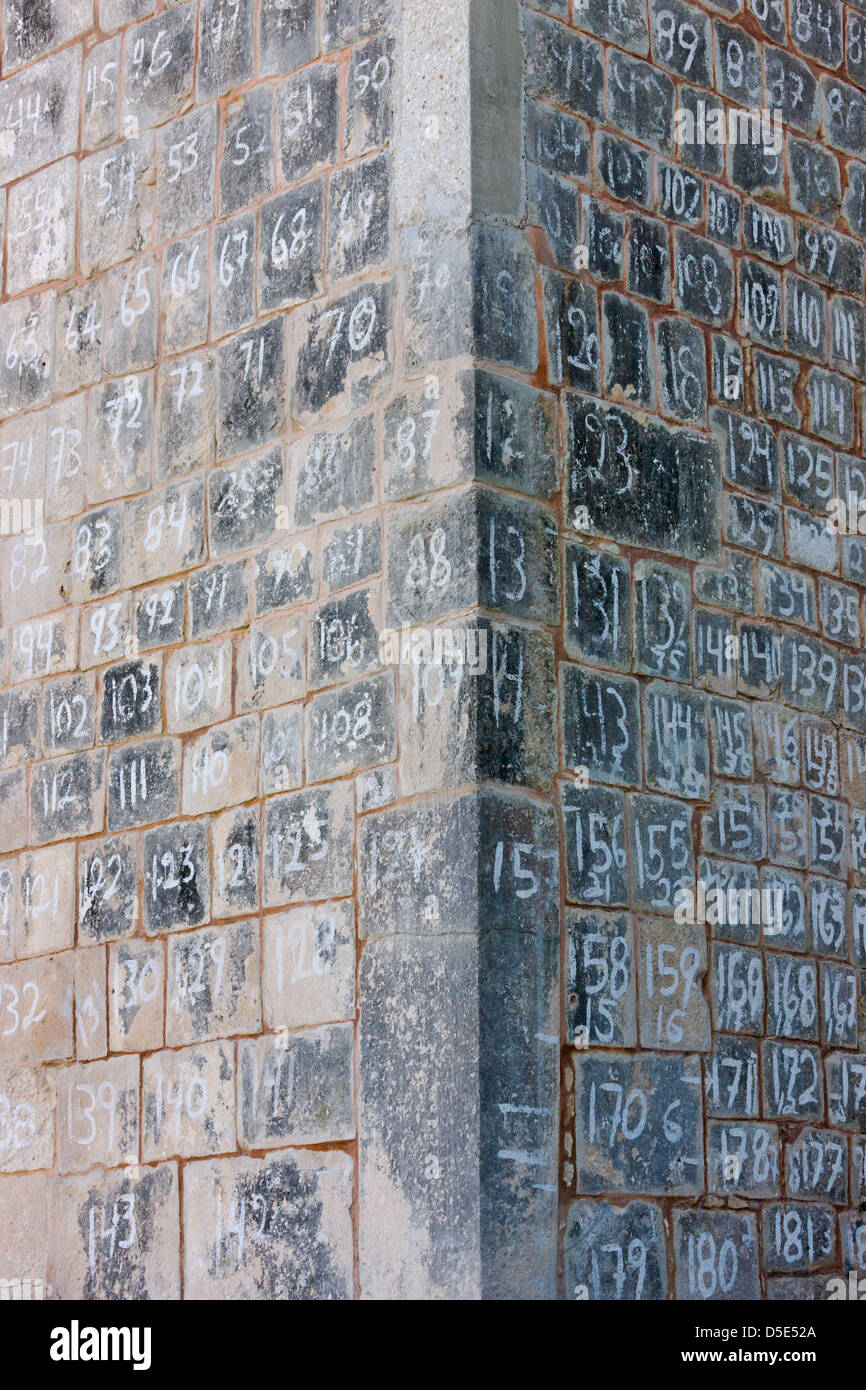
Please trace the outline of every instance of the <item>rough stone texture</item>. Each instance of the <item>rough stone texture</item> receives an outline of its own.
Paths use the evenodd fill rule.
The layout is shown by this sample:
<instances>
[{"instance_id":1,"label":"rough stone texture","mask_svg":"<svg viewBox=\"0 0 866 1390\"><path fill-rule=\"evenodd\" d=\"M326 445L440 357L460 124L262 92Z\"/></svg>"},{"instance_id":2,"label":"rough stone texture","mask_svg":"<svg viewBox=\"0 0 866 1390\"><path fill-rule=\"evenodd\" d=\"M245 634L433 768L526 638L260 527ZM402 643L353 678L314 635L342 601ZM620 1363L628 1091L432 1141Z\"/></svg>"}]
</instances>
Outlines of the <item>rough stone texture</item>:
<instances>
[{"instance_id":1,"label":"rough stone texture","mask_svg":"<svg viewBox=\"0 0 866 1390\"><path fill-rule=\"evenodd\" d=\"M807 1299L865 1260L860 1205L866 1195L866 665L863 660L866 506L866 122L863 6L645 0L183 0L3 0L0 60L0 1207L0 1278L43 1278L58 1298L332 1298ZM722 144L706 138L715 114L735 120Z\"/></svg>"},{"instance_id":2,"label":"rough stone texture","mask_svg":"<svg viewBox=\"0 0 866 1390\"><path fill-rule=\"evenodd\" d=\"M192 1163L185 1170L184 1203L184 1276L186 1297L199 1299L343 1299L351 1297L353 1276L352 1226L349 1212L352 1190L351 1160L347 1154L299 1150L266 1158L242 1158Z\"/></svg>"},{"instance_id":3,"label":"rough stone texture","mask_svg":"<svg viewBox=\"0 0 866 1390\"><path fill-rule=\"evenodd\" d=\"M51 1183L48 1222L47 1280L53 1296L63 1299L95 1298L100 1300L163 1299L180 1297L177 1164L169 1163L150 1168L133 1166L128 1173L95 1170L90 1175L56 1179Z\"/></svg>"},{"instance_id":4,"label":"rough stone texture","mask_svg":"<svg viewBox=\"0 0 866 1390\"><path fill-rule=\"evenodd\" d=\"M45 1250L47 1226L47 1199L49 1180L43 1172L27 1175L4 1178L0 1193L0 1212L2 1216L4 1233L4 1269L10 1271L2 1276L8 1280L18 1279L45 1280Z\"/></svg>"},{"instance_id":5,"label":"rough stone texture","mask_svg":"<svg viewBox=\"0 0 866 1390\"><path fill-rule=\"evenodd\" d=\"M862 823L862 551L855 508L866 492L863 468L863 220L855 211L863 188L848 125L862 107L863 66L836 76L861 21L853 10L832 6L821 31L799 4L789 30L779 8L754 22L735 5L588 4L523 8L528 205L522 225L535 254L546 350L531 386L556 393L566 428L561 445L564 651L559 651L560 800L566 880L565 1042L561 1155L561 1297L597 1299L826 1298L826 1279L858 1261L847 1213L859 1163L846 1134L864 1125ZM778 115L780 143L762 151L760 136L723 146L673 134L673 118L753 106ZM833 500L849 496L855 515L842 536L826 522ZM628 1192L629 1206L605 1198Z\"/></svg>"}]
</instances>

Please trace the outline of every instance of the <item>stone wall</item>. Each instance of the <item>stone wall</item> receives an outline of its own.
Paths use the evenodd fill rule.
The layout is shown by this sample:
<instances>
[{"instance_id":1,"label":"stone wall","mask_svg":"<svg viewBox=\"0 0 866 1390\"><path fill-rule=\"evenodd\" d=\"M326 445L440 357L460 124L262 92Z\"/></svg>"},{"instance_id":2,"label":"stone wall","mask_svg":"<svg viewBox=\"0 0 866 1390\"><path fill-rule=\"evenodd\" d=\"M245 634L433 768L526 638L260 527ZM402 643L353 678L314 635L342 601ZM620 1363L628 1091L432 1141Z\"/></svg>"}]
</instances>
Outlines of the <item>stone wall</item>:
<instances>
[{"instance_id":1,"label":"stone wall","mask_svg":"<svg viewBox=\"0 0 866 1390\"><path fill-rule=\"evenodd\" d=\"M731 1298L824 1296L830 1276L866 1266L866 1073L861 996L866 953L866 662L862 659L864 330L866 11L831 0L715 4L484 0L90 0L3 0L0 163L5 251L0 356L0 1279L40 1280L59 1298Z\"/></svg>"},{"instance_id":2,"label":"stone wall","mask_svg":"<svg viewBox=\"0 0 866 1390\"><path fill-rule=\"evenodd\" d=\"M63 1L4 5L1 176L5 189L6 276L0 312L3 486L11 528L31 500L45 505L41 534L2 540L2 960L0 1151L4 1276L41 1276L58 1297L351 1297L356 1290L356 923L352 869L356 813L395 797L395 674L377 669L383 551L376 387L393 382L395 327L391 183L395 36L387 4L210 0L157 8L152 0Z\"/></svg>"},{"instance_id":3,"label":"stone wall","mask_svg":"<svg viewBox=\"0 0 866 1390\"><path fill-rule=\"evenodd\" d=\"M864 494L864 282L866 111L863 7L822 0L574 2L529 7L524 14L528 233L538 264L522 295L539 306L539 355L512 363L555 394L559 424L561 626L557 633L559 728L557 783L564 852L564 1055L562 1157L563 1295L574 1298L827 1298L833 1276L866 1269L866 1058L864 1054L866 671L862 653L865 550L856 525Z\"/></svg>"}]
</instances>

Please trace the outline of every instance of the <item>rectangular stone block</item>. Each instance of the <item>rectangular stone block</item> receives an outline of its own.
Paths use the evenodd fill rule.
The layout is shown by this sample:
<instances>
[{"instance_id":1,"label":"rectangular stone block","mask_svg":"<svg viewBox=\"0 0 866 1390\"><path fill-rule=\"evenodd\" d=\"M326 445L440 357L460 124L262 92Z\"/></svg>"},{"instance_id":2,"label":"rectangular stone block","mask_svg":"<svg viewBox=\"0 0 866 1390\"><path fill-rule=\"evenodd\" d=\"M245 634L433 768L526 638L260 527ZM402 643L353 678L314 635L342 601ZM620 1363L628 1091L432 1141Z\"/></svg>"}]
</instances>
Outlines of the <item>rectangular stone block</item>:
<instances>
[{"instance_id":1,"label":"rectangular stone block","mask_svg":"<svg viewBox=\"0 0 866 1390\"><path fill-rule=\"evenodd\" d=\"M717 449L706 438L670 429L658 423L639 424L635 417L617 407L602 407L575 397L567 406L568 448L568 514L576 530L609 536L624 543L650 547L695 558L708 558L718 554L720 486ZM611 465L601 467L607 449L612 451ZM679 485L688 474L688 486Z\"/></svg>"},{"instance_id":2,"label":"rectangular stone block","mask_svg":"<svg viewBox=\"0 0 866 1390\"><path fill-rule=\"evenodd\" d=\"M568 1297L608 1301L654 1301L666 1298L667 1282L664 1226L660 1208L654 1203L634 1201L623 1207L616 1207L606 1202L585 1200L571 1203L564 1240L565 1280Z\"/></svg>"},{"instance_id":3,"label":"rectangular stone block","mask_svg":"<svg viewBox=\"0 0 866 1390\"><path fill-rule=\"evenodd\" d=\"M805 1198L812 1197L843 1205L848 1201L848 1147L845 1135L833 1131L805 1127L795 1141L785 1146L786 1191L793 1197Z\"/></svg>"},{"instance_id":4,"label":"rectangular stone block","mask_svg":"<svg viewBox=\"0 0 866 1390\"><path fill-rule=\"evenodd\" d=\"M57 1090L56 1073L34 1066L23 1065L3 1069L0 1073L0 1173L53 1168L55 1152L55 1122L57 1107ZM9 1259L8 1230L4 1240L4 1255ZM5 1183L0 1183L0 1194L9 1186ZM28 1214L32 1219L37 1213L31 1210Z\"/></svg>"},{"instance_id":5,"label":"rectangular stone block","mask_svg":"<svg viewBox=\"0 0 866 1390\"><path fill-rule=\"evenodd\" d=\"M555 1241L555 1151L548 1122L555 1109L557 1080L557 937L488 929L476 940L471 934L380 938L366 943L361 966L360 1253L362 1285L375 1296L459 1296L552 1298L552 1260ZM406 1213L407 1240L401 1242L396 1258L384 1215L396 1201ZM395 1133L390 1117L398 1104L417 1117L408 1130ZM447 1204L430 1198L429 1183L445 1178L453 1195ZM449 1097L438 1115L422 1098L435 1090ZM493 1077L476 1059L495 1054L499 1060ZM483 1206L474 1165L481 1141ZM479 1040L467 1049L463 1040L473 1035ZM418 999L430 1002L419 1012Z\"/></svg>"},{"instance_id":6,"label":"rectangular stone block","mask_svg":"<svg viewBox=\"0 0 866 1390\"><path fill-rule=\"evenodd\" d=\"M181 748L179 740L164 738L129 746L110 754L108 769L108 801L107 824L110 832L146 824L178 814L180 807L180 770Z\"/></svg>"},{"instance_id":7,"label":"rectangular stone block","mask_svg":"<svg viewBox=\"0 0 866 1390\"><path fill-rule=\"evenodd\" d=\"M360 416L350 424L332 432L321 432L293 446L290 452L289 507L297 525L302 526L327 518L361 510L373 503L376 469L374 419L369 416Z\"/></svg>"},{"instance_id":8,"label":"rectangular stone block","mask_svg":"<svg viewBox=\"0 0 866 1390\"><path fill-rule=\"evenodd\" d=\"M388 530L387 546L388 622L392 625L406 622L422 622L473 604L478 591L477 528L473 494L468 491L422 509L406 507L392 516Z\"/></svg>"},{"instance_id":9,"label":"rectangular stone block","mask_svg":"<svg viewBox=\"0 0 866 1390\"><path fill-rule=\"evenodd\" d=\"M246 84L254 75L254 0L239 0L233 4L228 0L204 0L199 12L198 55L196 78L196 98L200 102Z\"/></svg>"},{"instance_id":10,"label":"rectangular stone block","mask_svg":"<svg viewBox=\"0 0 866 1390\"><path fill-rule=\"evenodd\" d=\"M7 203L8 247L6 270L6 292L14 294L53 280L65 280L74 273L76 247L75 243L77 182L77 166L74 160L68 159L13 186Z\"/></svg>"},{"instance_id":11,"label":"rectangular stone block","mask_svg":"<svg viewBox=\"0 0 866 1390\"><path fill-rule=\"evenodd\" d=\"M67 1066L60 1071L58 1077L58 1166L61 1172L83 1172L99 1163L109 1168L124 1163L137 1163L139 1151L139 1058L132 1055Z\"/></svg>"},{"instance_id":12,"label":"rectangular stone block","mask_svg":"<svg viewBox=\"0 0 866 1390\"><path fill-rule=\"evenodd\" d=\"M127 1174L108 1173L51 1180L48 1222L49 1234L47 1276L54 1295L62 1299L136 1300L180 1298L178 1166L169 1163L148 1168L135 1167Z\"/></svg>"},{"instance_id":13,"label":"rectangular stone block","mask_svg":"<svg viewBox=\"0 0 866 1390\"><path fill-rule=\"evenodd\" d=\"M596 781L631 786L639 785L642 759L641 730L637 681L632 678L593 674L575 665L563 663L560 668L563 732L563 759L568 768Z\"/></svg>"},{"instance_id":14,"label":"rectangular stone block","mask_svg":"<svg viewBox=\"0 0 866 1390\"><path fill-rule=\"evenodd\" d=\"M186 1158L231 1151L236 1146L234 1045L216 1042L175 1052L158 1052L145 1057L142 1069L142 1154L145 1162L155 1162L170 1156Z\"/></svg>"},{"instance_id":15,"label":"rectangular stone block","mask_svg":"<svg viewBox=\"0 0 866 1390\"><path fill-rule=\"evenodd\" d=\"M674 1241L676 1268L676 1292L678 1298L703 1301L752 1300L760 1297L760 1283L757 1220L752 1213L713 1211L678 1211L674 1213Z\"/></svg>"},{"instance_id":16,"label":"rectangular stone block","mask_svg":"<svg viewBox=\"0 0 866 1390\"><path fill-rule=\"evenodd\" d=\"M566 920L568 965L566 983L568 1039L575 1048L599 1046L635 1047L637 1039L636 961L634 926L630 916L596 913L568 913Z\"/></svg>"},{"instance_id":17,"label":"rectangular stone block","mask_svg":"<svg viewBox=\"0 0 866 1390\"><path fill-rule=\"evenodd\" d=\"M564 580L565 612L565 644L568 655L578 659L583 658L594 664L626 669L630 664L632 641L630 566L619 558L583 545L566 544Z\"/></svg>"},{"instance_id":18,"label":"rectangular stone block","mask_svg":"<svg viewBox=\"0 0 866 1390\"><path fill-rule=\"evenodd\" d=\"M145 497L128 504L126 510L126 528L135 539L126 556L125 584L130 585L152 582L164 576L192 568L205 557L204 483L200 478L152 491Z\"/></svg>"},{"instance_id":19,"label":"rectangular stone block","mask_svg":"<svg viewBox=\"0 0 866 1390\"><path fill-rule=\"evenodd\" d=\"M766 1115L771 1118L823 1121L825 1115L824 1087L820 1054L816 1047L806 1044L768 1039L761 1043L763 1108Z\"/></svg>"},{"instance_id":20,"label":"rectangular stone block","mask_svg":"<svg viewBox=\"0 0 866 1390\"><path fill-rule=\"evenodd\" d=\"M80 45L61 54L55 54L0 84L0 111L3 115L0 163L0 181L4 184L75 151L77 138L82 65L82 50Z\"/></svg>"},{"instance_id":21,"label":"rectangular stone block","mask_svg":"<svg viewBox=\"0 0 866 1390\"><path fill-rule=\"evenodd\" d=\"M274 90L263 85L230 102L223 117L222 152L218 167L220 215L229 215L271 193L274 185ZM263 26L268 21L292 25L295 16L281 14L277 6L269 0L259 8Z\"/></svg>"},{"instance_id":22,"label":"rectangular stone block","mask_svg":"<svg viewBox=\"0 0 866 1390\"><path fill-rule=\"evenodd\" d=\"M353 802L350 783L339 783L331 787L298 792L268 800L265 811L263 854L263 900L266 907L297 901L348 895L352 889Z\"/></svg>"},{"instance_id":23,"label":"rectangular stone block","mask_svg":"<svg viewBox=\"0 0 866 1390\"><path fill-rule=\"evenodd\" d=\"M386 673L342 687L336 691L317 694L306 708L306 764L308 777L313 781L341 776L364 767L393 761L397 750L397 720L393 674Z\"/></svg>"},{"instance_id":24,"label":"rectangular stone block","mask_svg":"<svg viewBox=\"0 0 866 1390\"><path fill-rule=\"evenodd\" d=\"M293 184L336 161L340 112L337 69L333 63L313 65L302 78L291 77L279 87L277 102L277 141L279 153L279 170L283 184ZM368 70L362 74L369 88L372 81L372 73Z\"/></svg>"},{"instance_id":25,"label":"rectangular stone block","mask_svg":"<svg viewBox=\"0 0 866 1390\"><path fill-rule=\"evenodd\" d=\"M768 1026L773 1035L779 1037L796 1037L817 1041L819 1015L817 962L813 959L772 953L767 959L767 988L769 1009Z\"/></svg>"},{"instance_id":26,"label":"rectangular stone block","mask_svg":"<svg viewBox=\"0 0 866 1390\"><path fill-rule=\"evenodd\" d=\"M488 792L452 800L441 799L372 814L361 822L359 849L359 934L366 937L387 934L420 935L495 929L558 936L557 886L558 856L555 847L555 822L552 810L520 797ZM423 917L417 911L418 900L426 905Z\"/></svg>"},{"instance_id":27,"label":"rectangular stone block","mask_svg":"<svg viewBox=\"0 0 866 1390\"><path fill-rule=\"evenodd\" d=\"M183 1208L185 1294L192 1299L225 1299L300 1300L346 1299L352 1297L353 1267L351 1158L343 1153L299 1150L266 1158L242 1158L196 1162L185 1168Z\"/></svg>"},{"instance_id":28,"label":"rectangular stone block","mask_svg":"<svg viewBox=\"0 0 866 1390\"><path fill-rule=\"evenodd\" d=\"M75 1035L76 1057L82 1061L103 1057L108 1053L107 968L106 951L104 946L88 949L80 948L74 957Z\"/></svg>"},{"instance_id":29,"label":"rectangular stone block","mask_svg":"<svg viewBox=\"0 0 866 1390\"><path fill-rule=\"evenodd\" d=\"M295 365L291 390L292 415L307 425L320 417L345 415L366 405L376 384L391 373L393 360L393 295L391 284L371 283L362 285L310 307L300 306L292 316L292 341L291 360Z\"/></svg>"},{"instance_id":30,"label":"rectangular stone block","mask_svg":"<svg viewBox=\"0 0 866 1390\"><path fill-rule=\"evenodd\" d=\"M79 880L78 923L79 943L98 942L131 935L139 919L138 888L140 874L136 839L131 836L82 841L79 851Z\"/></svg>"},{"instance_id":31,"label":"rectangular stone block","mask_svg":"<svg viewBox=\"0 0 866 1390\"><path fill-rule=\"evenodd\" d=\"M710 1191L724 1196L732 1194L757 1198L781 1195L780 1178L781 1144L777 1126L752 1123L731 1123L727 1121L711 1121L707 1128L708 1187Z\"/></svg>"},{"instance_id":32,"label":"rectangular stone block","mask_svg":"<svg viewBox=\"0 0 866 1390\"><path fill-rule=\"evenodd\" d=\"M0 762L5 770L23 762L34 760L40 756L39 704L37 689L31 689L19 692L11 692L0 697Z\"/></svg>"},{"instance_id":33,"label":"rectangular stone block","mask_svg":"<svg viewBox=\"0 0 866 1390\"><path fill-rule=\"evenodd\" d=\"M14 1062L55 1061L73 1056L73 988L72 951L58 953L0 967L0 1065Z\"/></svg>"},{"instance_id":34,"label":"rectangular stone block","mask_svg":"<svg viewBox=\"0 0 866 1390\"><path fill-rule=\"evenodd\" d=\"M681 900L683 893L689 893L694 879L694 851L692 835L692 810L688 805L666 798L634 794L630 799L630 843L636 869L631 891L633 904L648 911L671 913Z\"/></svg>"},{"instance_id":35,"label":"rectangular stone block","mask_svg":"<svg viewBox=\"0 0 866 1390\"><path fill-rule=\"evenodd\" d=\"M256 1033L261 1027L260 932L258 921L247 921L168 936L165 1044L174 1047L245 1033Z\"/></svg>"},{"instance_id":36,"label":"rectangular stone block","mask_svg":"<svg viewBox=\"0 0 866 1390\"><path fill-rule=\"evenodd\" d=\"M185 749L182 790L182 807L185 814L197 814L219 810L227 806L249 800L255 795L260 743L259 720L254 716L247 716L209 730Z\"/></svg>"},{"instance_id":37,"label":"rectangular stone block","mask_svg":"<svg viewBox=\"0 0 866 1390\"><path fill-rule=\"evenodd\" d=\"M34 1281L31 1287L35 1287L36 1281L44 1281L46 1254L48 1180L44 1174L29 1174L15 1177L3 1177L0 1181L0 1219L3 1223L5 1266L16 1272L5 1277L16 1279Z\"/></svg>"},{"instance_id":38,"label":"rectangular stone block","mask_svg":"<svg viewBox=\"0 0 866 1390\"><path fill-rule=\"evenodd\" d=\"M250 1149L345 1141L355 1136L353 1061L354 1031L351 1024L342 1023L314 1030L281 1033L239 1043L238 1056L240 1109L239 1132L242 1145Z\"/></svg>"},{"instance_id":39,"label":"rectangular stone block","mask_svg":"<svg viewBox=\"0 0 866 1390\"><path fill-rule=\"evenodd\" d=\"M644 723L647 784L657 790L689 798L704 799L709 793L709 749L707 737L707 704L704 696L667 683L653 682L644 686Z\"/></svg>"},{"instance_id":40,"label":"rectangular stone block","mask_svg":"<svg viewBox=\"0 0 866 1390\"><path fill-rule=\"evenodd\" d=\"M666 1057L651 1053L631 1054L610 1052L603 1055L575 1057L576 1119L576 1180L579 1193L638 1192L648 1195L697 1195L704 1190L700 1059L696 1056Z\"/></svg>"},{"instance_id":41,"label":"rectangular stone block","mask_svg":"<svg viewBox=\"0 0 866 1390\"><path fill-rule=\"evenodd\" d=\"M820 962L821 1030L824 1041L830 1045L856 1048L858 1044L858 971L846 965Z\"/></svg>"},{"instance_id":42,"label":"rectangular stone block","mask_svg":"<svg viewBox=\"0 0 866 1390\"><path fill-rule=\"evenodd\" d=\"M303 779L303 710L300 704L282 706L263 713L262 725L260 775L260 794L265 796L299 787Z\"/></svg>"},{"instance_id":43,"label":"rectangular stone block","mask_svg":"<svg viewBox=\"0 0 866 1390\"><path fill-rule=\"evenodd\" d=\"M42 739L47 753L68 752L93 745L95 738L96 716L96 673L89 672L67 679L63 679L43 685L41 707ZM26 730L26 708L15 708L14 697L10 696L6 707L10 716L6 725L10 743L15 736L23 737ZM35 749L31 757L39 756Z\"/></svg>"},{"instance_id":44,"label":"rectangular stone block","mask_svg":"<svg viewBox=\"0 0 866 1390\"><path fill-rule=\"evenodd\" d=\"M805 1271L814 1268L831 1267L837 1257L836 1215L832 1207L817 1204L787 1202L767 1205L762 1210L763 1267L769 1272Z\"/></svg>"},{"instance_id":45,"label":"rectangular stone block","mask_svg":"<svg viewBox=\"0 0 866 1390\"><path fill-rule=\"evenodd\" d=\"M251 624L246 636L237 648L235 657L237 674L235 699L236 709L243 711L265 708L300 698L306 693L306 673L307 623L303 614Z\"/></svg>"},{"instance_id":46,"label":"rectangular stone block","mask_svg":"<svg viewBox=\"0 0 866 1390\"><path fill-rule=\"evenodd\" d=\"M145 942L132 940L112 944L109 950L109 1034L111 1050L115 1052L138 1052L162 1047L164 1038L165 990L165 954L162 942Z\"/></svg>"},{"instance_id":47,"label":"rectangular stone block","mask_svg":"<svg viewBox=\"0 0 866 1390\"><path fill-rule=\"evenodd\" d=\"M126 36L123 72L123 101L121 111L124 124L134 122L138 128L161 124L179 112L188 100L192 92L195 43L195 6L190 4L171 9L131 29Z\"/></svg>"},{"instance_id":48,"label":"rectangular stone block","mask_svg":"<svg viewBox=\"0 0 866 1390\"><path fill-rule=\"evenodd\" d=\"M213 821L211 829L214 867L211 910L215 919L257 911L260 905L258 868L260 855L260 814L257 808L240 808L228 811Z\"/></svg>"},{"instance_id":49,"label":"rectangular stone block","mask_svg":"<svg viewBox=\"0 0 866 1390\"><path fill-rule=\"evenodd\" d=\"M639 982L638 999L641 1045L662 1050L689 1051L709 1051L711 1047L711 1023L709 1006L703 996L700 982L708 971L706 932L703 924L677 924L641 918L638 922L638 957L642 965Z\"/></svg>"},{"instance_id":50,"label":"rectangular stone block","mask_svg":"<svg viewBox=\"0 0 866 1390\"><path fill-rule=\"evenodd\" d=\"M374 589L362 589L323 604L314 613L311 625L308 658L308 682L314 689L360 675L379 665L379 625L377 621L378 605Z\"/></svg>"},{"instance_id":51,"label":"rectangular stone block","mask_svg":"<svg viewBox=\"0 0 866 1390\"><path fill-rule=\"evenodd\" d=\"M242 560L200 571L190 580L189 588L190 628L192 638L198 638L246 625L249 620L249 585L250 567L248 561Z\"/></svg>"},{"instance_id":52,"label":"rectangular stone block","mask_svg":"<svg viewBox=\"0 0 866 1390\"><path fill-rule=\"evenodd\" d=\"M284 606L293 605L314 597L318 588L317 560L310 547L311 537L296 540L289 546L276 546L258 553L255 560L254 595L255 611L257 615L266 614Z\"/></svg>"},{"instance_id":53,"label":"rectangular stone block","mask_svg":"<svg viewBox=\"0 0 866 1390\"><path fill-rule=\"evenodd\" d=\"M13 769L0 775L0 830L2 830L5 847L9 850L21 848L27 842L27 780L26 769Z\"/></svg>"},{"instance_id":54,"label":"rectangular stone block","mask_svg":"<svg viewBox=\"0 0 866 1390\"><path fill-rule=\"evenodd\" d=\"M710 802L711 810L702 817L702 844L709 851L753 862L766 856L766 827L764 793L760 787L728 785L715 785L711 790Z\"/></svg>"},{"instance_id":55,"label":"rectangular stone block","mask_svg":"<svg viewBox=\"0 0 866 1390\"><path fill-rule=\"evenodd\" d=\"M36 956L71 948L74 944L75 898L75 850L71 843L23 854L18 861L19 887L21 902L15 953L18 958Z\"/></svg>"},{"instance_id":56,"label":"rectangular stone block","mask_svg":"<svg viewBox=\"0 0 866 1390\"><path fill-rule=\"evenodd\" d=\"M622 792L593 787L589 788L574 787L562 784L560 791L566 861L567 896L570 900L607 906L624 905L628 902L625 837L625 798Z\"/></svg>"},{"instance_id":57,"label":"rectangular stone block","mask_svg":"<svg viewBox=\"0 0 866 1390\"><path fill-rule=\"evenodd\" d=\"M756 1118L759 1108L758 1069L758 1045L754 1039L718 1035L714 1039L712 1052L704 1056L705 1105L708 1117L731 1118Z\"/></svg>"},{"instance_id":58,"label":"rectangular stone block","mask_svg":"<svg viewBox=\"0 0 866 1390\"><path fill-rule=\"evenodd\" d=\"M133 255L151 238L155 214L156 154L153 133L145 132L139 137L127 139L110 150L98 151L83 160L80 167L80 231L79 264L86 275L104 269Z\"/></svg>"},{"instance_id":59,"label":"rectangular stone block","mask_svg":"<svg viewBox=\"0 0 866 1390\"><path fill-rule=\"evenodd\" d=\"M846 1054L837 1052L828 1056L825 1062L827 1081L828 1116L831 1123L840 1128L857 1130L863 1133L866 1122L866 1057L862 1054Z\"/></svg>"},{"instance_id":60,"label":"rectangular stone block","mask_svg":"<svg viewBox=\"0 0 866 1390\"><path fill-rule=\"evenodd\" d=\"M263 922L263 1003L265 1024L270 1028L293 1028L352 1018L355 1010L355 916L352 901L343 900L312 906L301 906L282 913L268 915Z\"/></svg>"},{"instance_id":61,"label":"rectangular stone block","mask_svg":"<svg viewBox=\"0 0 866 1390\"><path fill-rule=\"evenodd\" d=\"M848 1273L847 1289L849 1298L852 1296L852 1271L862 1272L866 1263L866 1239L862 1214L858 1210L840 1214L840 1240L844 1265ZM835 1289L838 1290L838 1283L827 1281L835 1284Z\"/></svg>"}]
</instances>

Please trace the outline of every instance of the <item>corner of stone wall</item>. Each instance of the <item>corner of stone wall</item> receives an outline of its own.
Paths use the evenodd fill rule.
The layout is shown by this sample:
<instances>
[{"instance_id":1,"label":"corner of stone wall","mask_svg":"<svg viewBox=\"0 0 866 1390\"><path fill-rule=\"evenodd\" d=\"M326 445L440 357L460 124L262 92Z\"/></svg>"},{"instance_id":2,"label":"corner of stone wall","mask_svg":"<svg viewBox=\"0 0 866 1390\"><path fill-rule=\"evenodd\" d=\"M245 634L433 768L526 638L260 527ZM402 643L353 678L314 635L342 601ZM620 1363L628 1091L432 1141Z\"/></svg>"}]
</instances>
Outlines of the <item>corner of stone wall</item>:
<instances>
[{"instance_id":1,"label":"corner of stone wall","mask_svg":"<svg viewBox=\"0 0 866 1390\"><path fill-rule=\"evenodd\" d=\"M448 0L442 5L406 0L402 13L395 200L402 253L402 375L420 405L398 497L389 514L387 558L388 625L420 646L400 668L401 805L364 816L358 846L362 928L370 924L361 962L360 1093L360 1262L362 1295L369 1297L544 1298L555 1296L559 1023L559 872L557 816L552 801L556 737L555 664L549 628L558 615L556 526L546 506L556 489L556 419L547 401L528 383L539 362L534 259L520 229L525 206L522 148L522 56L518 0ZM473 634L478 669L470 672L465 653L425 653L424 634L444 628ZM424 449L425 420L436 424Z\"/></svg>"}]
</instances>

